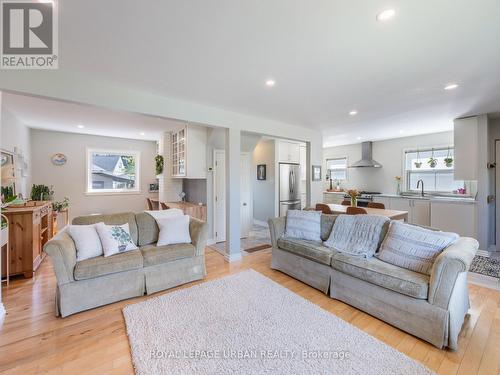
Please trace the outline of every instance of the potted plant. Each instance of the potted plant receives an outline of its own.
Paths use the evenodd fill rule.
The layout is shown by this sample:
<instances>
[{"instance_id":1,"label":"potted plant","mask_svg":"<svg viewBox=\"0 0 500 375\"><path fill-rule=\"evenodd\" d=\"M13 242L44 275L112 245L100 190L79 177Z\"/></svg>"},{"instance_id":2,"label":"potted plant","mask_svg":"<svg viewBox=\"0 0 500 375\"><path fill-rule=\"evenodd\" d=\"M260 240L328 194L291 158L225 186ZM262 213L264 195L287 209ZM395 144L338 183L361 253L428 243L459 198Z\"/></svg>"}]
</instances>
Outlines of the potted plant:
<instances>
[{"instance_id":1,"label":"potted plant","mask_svg":"<svg viewBox=\"0 0 500 375\"><path fill-rule=\"evenodd\" d=\"M164 159L162 155L156 155L155 160L155 165L156 175L160 175L163 173L164 165Z\"/></svg>"},{"instance_id":2,"label":"potted plant","mask_svg":"<svg viewBox=\"0 0 500 375\"><path fill-rule=\"evenodd\" d=\"M434 149L432 149L432 153L430 159L429 157L428 163L431 168L435 168L437 165L437 160L434 156Z\"/></svg>"},{"instance_id":3,"label":"potted plant","mask_svg":"<svg viewBox=\"0 0 500 375\"><path fill-rule=\"evenodd\" d=\"M351 189L347 191L347 193L349 196L351 200L351 205L352 207L356 207L357 205L357 200L360 195L359 191L355 189Z\"/></svg>"},{"instance_id":4,"label":"potted plant","mask_svg":"<svg viewBox=\"0 0 500 375\"><path fill-rule=\"evenodd\" d=\"M414 162L414 164L417 169L421 168L422 164L422 161L421 163L419 151L417 148L417 161Z\"/></svg>"},{"instance_id":5,"label":"potted plant","mask_svg":"<svg viewBox=\"0 0 500 375\"><path fill-rule=\"evenodd\" d=\"M453 166L453 159L450 154L450 148L448 147L447 157L444 160L445 165L449 168Z\"/></svg>"},{"instance_id":6,"label":"potted plant","mask_svg":"<svg viewBox=\"0 0 500 375\"><path fill-rule=\"evenodd\" d=\"M53 206L53 210L58 213L65 211L69 206L69 198L65 197L63 201L57 202L55 202L51 205Z\"/></svg>"},{"instance_id":7,"label":"potted plant","mask_svg":"<svg viewBox=\"0 0 500 375\"><path fill-rule=\"evenodd\" d=\"M53 186L49 187L46 185L41 184L39 185L35 185L35 183L32 187L31 194L31 200L36 201L44 201L49 200L50 202L53 198L54 191L53 190Z\"/></svg>"}]
</instances>

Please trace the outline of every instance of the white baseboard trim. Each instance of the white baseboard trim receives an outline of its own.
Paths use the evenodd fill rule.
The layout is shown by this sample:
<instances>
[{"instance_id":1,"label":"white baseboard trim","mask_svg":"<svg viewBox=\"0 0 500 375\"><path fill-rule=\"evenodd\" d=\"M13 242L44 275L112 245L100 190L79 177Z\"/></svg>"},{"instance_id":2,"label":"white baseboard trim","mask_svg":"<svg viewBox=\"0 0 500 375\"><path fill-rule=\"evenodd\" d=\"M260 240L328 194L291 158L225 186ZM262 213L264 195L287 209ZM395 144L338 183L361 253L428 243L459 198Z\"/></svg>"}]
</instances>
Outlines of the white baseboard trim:
<instances>
[{"instance_id":1,"label":"white baseboard trim","mask_svg":"<svg viewBox=\"0 0 500 375\"><path fill-rule=\"evenodd\" d=\"M242 258L241 250L239 253L225 254L224 255L225 260L230 263L240 261Z\"/></svg>"},{"instance_id":2,"label":"white baseboard trim","mask_svg":"<svg viewBox=\"0 0 500 375\"><path fill-rule=\"evenodd\" d=\"M264 226L267 227L268 225L268 223L264 221L255 219L253 219L253 223L256 225Z\"/></svg>"},{"instance_id":3,"label":"white baseboard trim","mask_svg":"<svg viewBox=\"0 0 500 375\"><path fill-rule=\"evenodd\" d=\"M0 302L0 321L2 321L6 314L6 311L4 306L2 302Z\"/></svg>"},{"instance_id":4,"label":"white baseboard trim","mask_svg":"<svg viewBox=\"0 0 500 375\"><path fill-rule=\"evenodd\" d=\"M215 239L211 238L213 239L208 239L207 242L207 246L210 246L216 244L216 243Z\"/></svg>"}]
</instances>

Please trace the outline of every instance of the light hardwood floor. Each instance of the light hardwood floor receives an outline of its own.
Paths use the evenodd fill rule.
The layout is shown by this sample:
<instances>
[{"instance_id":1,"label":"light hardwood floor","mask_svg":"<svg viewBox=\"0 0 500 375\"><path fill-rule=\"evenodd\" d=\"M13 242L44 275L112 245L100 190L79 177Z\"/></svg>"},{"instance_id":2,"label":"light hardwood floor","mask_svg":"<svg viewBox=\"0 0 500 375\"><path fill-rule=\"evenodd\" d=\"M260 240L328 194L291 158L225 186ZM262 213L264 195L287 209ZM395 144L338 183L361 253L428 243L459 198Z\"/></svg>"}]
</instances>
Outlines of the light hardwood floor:
<instances>
[{"instance_id":1,"label":"light hardwood floor","mask_svg":"<svg viewBox=\"0 0 500 375\"><path fill-rule=\"evenodd\" d=\"M4 303L8 313L0 332L0 372L7 374L31 374L42 373L49 374L124 374L133 372L128 342L121 310L125 305L135 303L151 297L142 297L117 303L61 319L54 316L54 296L55 278L50 261L46 259L32 280L15 280L3 292ZM270 249L247 255L240 263L227 264L217 252L207 249L206 261L208 274L206 280L218 278L244 269L251 268L271 278L282 285L406 354L440 374L500 374L500 292L470 284L471 305L470 316L464 325L461 335L458 352L454 352L438 349L385 323L341 302L331 299L320 292L288 276L270 269Z\"/></svg>"}]
</instances>

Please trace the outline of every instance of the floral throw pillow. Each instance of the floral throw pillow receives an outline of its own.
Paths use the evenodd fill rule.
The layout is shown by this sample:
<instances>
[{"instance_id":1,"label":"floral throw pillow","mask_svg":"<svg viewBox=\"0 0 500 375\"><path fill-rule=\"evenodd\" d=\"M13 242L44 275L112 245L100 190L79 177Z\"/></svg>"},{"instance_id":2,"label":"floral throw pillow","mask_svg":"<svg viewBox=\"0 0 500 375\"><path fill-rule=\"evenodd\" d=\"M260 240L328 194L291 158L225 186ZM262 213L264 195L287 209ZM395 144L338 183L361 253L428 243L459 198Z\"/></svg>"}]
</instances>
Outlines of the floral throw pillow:
<instances>
[{"instance_id":1,"label":"floral throw pillow","mask_svg":"<svg viewBox=\"0 0 500 375\"><path fill-rule=\"evenodd\" d=\"M104 255L106 257L117 254L137 249L137 246L133 242L131 237L128 223L121 225L107 225L103 223L96 224L96 229L102 244Z\"/></svg>"}]
</instances>

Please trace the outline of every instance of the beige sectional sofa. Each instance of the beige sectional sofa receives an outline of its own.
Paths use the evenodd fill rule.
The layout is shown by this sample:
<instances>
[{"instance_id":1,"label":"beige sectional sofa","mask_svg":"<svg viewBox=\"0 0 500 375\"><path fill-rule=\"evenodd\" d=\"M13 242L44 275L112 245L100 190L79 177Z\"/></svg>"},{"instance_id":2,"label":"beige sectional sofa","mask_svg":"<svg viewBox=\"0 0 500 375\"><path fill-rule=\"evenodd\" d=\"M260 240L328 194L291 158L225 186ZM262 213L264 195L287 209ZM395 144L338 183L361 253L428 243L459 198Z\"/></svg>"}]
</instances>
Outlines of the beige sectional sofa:
<instances>
[{"instance_id":1,"label":"beige sectional sofa","mask_svg":"<svg viewBox=\"0 0 500 375\"><path fill-rule=\"evenodd\" d=\"M110 215L97 215L78 217L73 220L73 224L78 225L102 222L109 225L120 225L128 222L132 239L139 249L107 257L101 256L77 262L75 245L68 233L62 231L44 246L44 250L52 260L57 280L56 301L56 313L63 317L82 311L121 300L153 293L203 278L206 274L204 256L207 237L207 224L191 217L189 226L192 243L156 247L159 230L154 218L146 213L121 213Z\"/></svg>"},{"instance_id":2,"label":"beige sectional sofa","mask_svg":"<svg viewBox=\"0 0 500 375\"><path fill-rule=\"evenodd\" d=\"M314 287L335 298L366 312L417 337L429 342L439 348L447 347L453 350L457 349L458 336L469 307L469 299L467 285L467 272L478 247L478 242L471 238L461 238L442 252L435 260L430 276L402 268L382 261L375 257L367 259L345 254L323 246L321 242L284 238L286 218L269 219L272 244L272 268L281 271ZM321 237L324 242L329 236L337 215L321 215ZM383 230L381 237L385 236L388 230Z\"/></svg>"}]
</instances>

